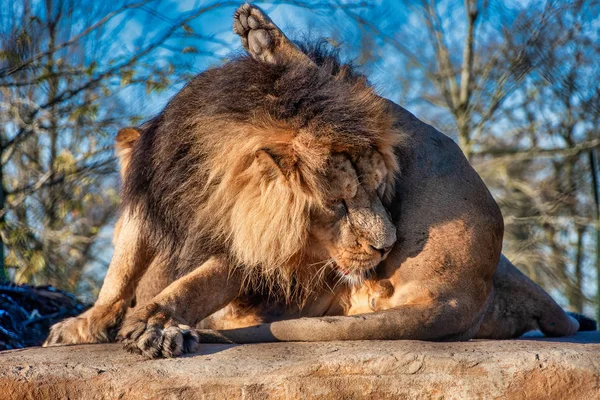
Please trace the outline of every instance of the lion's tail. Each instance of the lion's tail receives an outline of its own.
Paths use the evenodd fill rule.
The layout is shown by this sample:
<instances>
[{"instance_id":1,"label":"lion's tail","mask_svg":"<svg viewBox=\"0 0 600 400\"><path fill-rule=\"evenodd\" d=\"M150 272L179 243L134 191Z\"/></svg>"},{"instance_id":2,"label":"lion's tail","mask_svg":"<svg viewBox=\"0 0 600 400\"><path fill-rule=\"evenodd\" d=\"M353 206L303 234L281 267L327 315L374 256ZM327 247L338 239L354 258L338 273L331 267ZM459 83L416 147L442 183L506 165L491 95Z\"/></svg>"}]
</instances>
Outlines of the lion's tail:
<instances>
[{"instance_id":1,"label":"lion's tail","mask_svg":"<svg viewBox=\"0 0 600 400\"><path fill-rule=\"evenodd\" d=\"M595 320L584 315L572 312L567 312L567 315L575 319L579 324L579 331L596 331L597 329L597 323Z\"/></svg>"}]
</instances>

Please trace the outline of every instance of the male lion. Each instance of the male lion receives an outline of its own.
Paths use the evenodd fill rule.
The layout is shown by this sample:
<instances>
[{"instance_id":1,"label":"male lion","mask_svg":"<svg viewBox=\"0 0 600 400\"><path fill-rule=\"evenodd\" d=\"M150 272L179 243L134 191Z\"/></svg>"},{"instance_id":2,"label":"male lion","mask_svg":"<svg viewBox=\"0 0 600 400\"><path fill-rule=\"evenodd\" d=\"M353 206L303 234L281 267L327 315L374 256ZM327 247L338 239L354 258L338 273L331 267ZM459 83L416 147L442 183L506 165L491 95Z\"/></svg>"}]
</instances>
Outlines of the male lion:
<instances>
[{"instance_id":1,"label":"male lion","mask_svg":"<svg viewBox=\"0 0 600 400\"><path fill-rule=\"evenodd\" d=\"M203 332L189 327L219 329L218 338L235 342L387 339L464 340L472 338L512 338L537 327L550 336L573 334L580 324L568 315L553 300L501 255L503 224L499 209L481 180L453 141L396 105L376 95L365 78L318 45L301 50L285 36L259 8L246 4L236 11L234 28L251 57L241 57L199 75L171 100L162 113L136 130L121 131L116 145L125 175L122 217L115 238L115 252L97 303L86 314L55 324L45 345L112 341L117 328L127 348L150 357L170 357L195 350ZM137 288L138 305L121 321L133 300Z\"/></svg>"}]
</instances>

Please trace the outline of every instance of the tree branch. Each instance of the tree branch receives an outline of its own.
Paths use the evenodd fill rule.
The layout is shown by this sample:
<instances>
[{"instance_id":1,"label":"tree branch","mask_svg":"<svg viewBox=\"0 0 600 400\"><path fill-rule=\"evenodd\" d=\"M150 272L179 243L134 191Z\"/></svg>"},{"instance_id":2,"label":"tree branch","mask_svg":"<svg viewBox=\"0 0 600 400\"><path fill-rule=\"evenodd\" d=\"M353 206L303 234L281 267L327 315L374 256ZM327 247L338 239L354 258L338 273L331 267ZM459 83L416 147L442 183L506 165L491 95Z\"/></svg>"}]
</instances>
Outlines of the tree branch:
<instances>
[{"instance_id":1,"label":"tree branch","mask_svg":"<svg viewBox=\"0 0 600 400\"><path fill-rule=\"evenodd\" d=\"M600 148L600 139L594 139L588 141L582 142L568 148L533 149L528 150L504 148L490 148L475 152L474 155L481 156L492 156L498 159L505 159L511 161L516 161L529 160L541 158L560 157L571 157L577 155L595 148Z\"/></svg>"},{"instance_id":2,"label":"tree branch","mask_svg":"<svg viewBox=\"0 0 600 400\"><path fill-rule=\"evenodd\" d=\"M46 51L40 52L17 66L0 71L0 77L4 77L9 76L21 70L36 61L46 56L54 53L75 43L81 39L102 26L108 22L113 18L123 12L130 9L137 8L153 0L144 0L144 1L130 5L126 5L115 11L108 14L97 22L89 27L83 30L80 34L75 36L69 40L58 45L52 47Z\"/></svg>"},{"instance_id":3,"label":"tree branch","mask_svg":"<svg viewBox=\"0 0 600 400\"><path fill-rule=\"evenodd\" d=\"M460 108L466 111L470 99L471 91L471 81L473 73L474 51L474 39L475 25L478 15L476 3L474 4L472 0L465 0L465 12L467 13L468 23L468 28L465 40L463 55L463 62L462 66L460 87L459 104Z\"/></svg>"}]
</instances>

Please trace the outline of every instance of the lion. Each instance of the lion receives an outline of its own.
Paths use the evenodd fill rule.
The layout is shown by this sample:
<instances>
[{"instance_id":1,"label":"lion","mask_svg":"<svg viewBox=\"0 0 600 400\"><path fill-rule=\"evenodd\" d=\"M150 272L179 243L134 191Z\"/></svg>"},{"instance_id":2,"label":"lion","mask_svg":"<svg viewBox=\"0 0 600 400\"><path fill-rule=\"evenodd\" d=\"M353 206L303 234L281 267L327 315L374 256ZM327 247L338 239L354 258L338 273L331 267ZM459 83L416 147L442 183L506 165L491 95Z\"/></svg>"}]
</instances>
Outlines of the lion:
<instances>
[{"instance_id":1,"label":"lion","mask_svg":"<svg viewBox=\"0 0 600 400\"><path fill-rule=\"evenodd\" d=\"M397 105L376 95L366 78L321 45L300 47L288 39L260 8L245 3L235 12L234 28L248 54L197 75L152 121L117 136L117 151L124 176L122 213L115 236L115 251L96 304L83 315L54 324L45 345L107 342L119 338L127 349L151 357L172 357L196 351L201 340L218 340L234 342L368 340L411 339L441 341L516 337L533 328L551 336L571 335L581 329L578 321L564 312L543 290L518 271L502 254L503 218L488 189L453 141Z\"/></svg>"}]
</instances>

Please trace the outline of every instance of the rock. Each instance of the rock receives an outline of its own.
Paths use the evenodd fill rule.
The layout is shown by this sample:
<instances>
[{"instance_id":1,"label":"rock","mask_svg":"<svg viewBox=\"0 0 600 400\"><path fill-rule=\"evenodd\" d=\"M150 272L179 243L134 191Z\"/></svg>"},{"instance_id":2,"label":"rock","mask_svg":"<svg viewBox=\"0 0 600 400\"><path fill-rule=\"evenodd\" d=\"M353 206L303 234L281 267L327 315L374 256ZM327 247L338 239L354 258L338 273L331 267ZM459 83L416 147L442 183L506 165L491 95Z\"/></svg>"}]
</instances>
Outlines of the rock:
<instances>
[{"instance_id":1,"label":"rock","mask_svg":"<svg viewBox=\"0 0 600 400\"><path fill-rule=\"evenodd\" d=\"M456 343L437 343L413 341L373 341L318 343L275 343L244 345L203 345L199 354L176 359L145 360L139 356L126 353L119 344L110 344L12 350L0 353L0 398L5 399L160 399L233 398L256 399L347 399L362 398L385 399L481 399L503 398L518 399L600 399L600 332L581 332L574 337L558 339L533 337L507 341L476 341Z\"/></svg>"}]
</instances>

